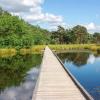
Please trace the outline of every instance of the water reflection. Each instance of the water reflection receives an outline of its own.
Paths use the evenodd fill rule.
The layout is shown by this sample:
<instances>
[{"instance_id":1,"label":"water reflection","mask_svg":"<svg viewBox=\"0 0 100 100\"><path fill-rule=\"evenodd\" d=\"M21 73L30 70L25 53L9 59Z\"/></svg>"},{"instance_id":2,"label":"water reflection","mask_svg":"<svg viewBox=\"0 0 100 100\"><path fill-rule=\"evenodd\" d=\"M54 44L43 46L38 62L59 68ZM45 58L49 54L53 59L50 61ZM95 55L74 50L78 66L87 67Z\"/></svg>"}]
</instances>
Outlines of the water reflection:
<instances>
[{"instance_id":1,"label":"water reflection","mask_svg":"<svg viewBox=\"0 0 100 100\"><path fill-rule=\"evenodd\" d=\"M96 53L97 54L90 52L84 52L86 51L81 52L77 51L79 52L69 52L58 54L58 55L63 62L65 67L66 68L70 70L70 71L76 78L84 87L94 98L96 100L100 100L100 55Z\"/></svg>"},{"instance_id":2,"label":"water reflection","mask_svg":"<svg viewBox=\"0 0 100 100\"><path fill-rule=\"evenodd\" d=\"M18 55L13 57L5 58L0 58L0 89L1 93L0 96L0 100L31 100L32 94L33 94L33 90L35 86L36 81L38 76L40 63L41 63L42 56L38 54L34 54L36 55L27 55L21 56L23 55Z\"/></svg>"},{"instance_id":3,"label":"water reflection","mask_svg":"<svg viewBox=\"0 0 100 100\"><path fill-rule=\"evenodd\" d=\"M95 61L95 56L92 54L90 54L88 60L87 58L87 63L93 64Z\"/></svg>"},{"instance_id":4,"label":"water reflection","mask_svg":"<svg viewBox=\"0 0 100 100\"><path fill-rule=\"evenodd\" d=\"M66 53L58 54L58 55L62 60L63 62L67 61L65 62L71 62L78 67L82 67L81 66L86 64L87 62L88 57L89 58L90 53L88 52L70 52Z\"/></svg>"}]
</instances>

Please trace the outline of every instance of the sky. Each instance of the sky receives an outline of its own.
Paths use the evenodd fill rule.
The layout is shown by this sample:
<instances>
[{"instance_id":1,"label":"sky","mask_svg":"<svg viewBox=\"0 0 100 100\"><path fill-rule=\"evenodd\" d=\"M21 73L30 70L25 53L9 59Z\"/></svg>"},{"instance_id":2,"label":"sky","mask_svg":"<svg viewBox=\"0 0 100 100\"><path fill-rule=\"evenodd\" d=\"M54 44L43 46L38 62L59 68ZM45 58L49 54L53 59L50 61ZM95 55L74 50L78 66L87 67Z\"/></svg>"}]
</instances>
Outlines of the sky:
<instances>
[{"instance_id":1,"label":"sky","mask_svg":"<svg viewBox=\"0 0 100 100\"><path fill-rule=\"evenodd\" d=\"M39 25L44 28L46 28L50 30L52 30L56 29L58 25L61 25L66 28L70 28L76 25L81 25L85 26L88 30L90 32L100 32L100 0L0 0L0 6L5 10L9 11L11 14L20 16L22 18L26 21L30 23L31 24L35 25Z\"/></svg>"}]
</instances>

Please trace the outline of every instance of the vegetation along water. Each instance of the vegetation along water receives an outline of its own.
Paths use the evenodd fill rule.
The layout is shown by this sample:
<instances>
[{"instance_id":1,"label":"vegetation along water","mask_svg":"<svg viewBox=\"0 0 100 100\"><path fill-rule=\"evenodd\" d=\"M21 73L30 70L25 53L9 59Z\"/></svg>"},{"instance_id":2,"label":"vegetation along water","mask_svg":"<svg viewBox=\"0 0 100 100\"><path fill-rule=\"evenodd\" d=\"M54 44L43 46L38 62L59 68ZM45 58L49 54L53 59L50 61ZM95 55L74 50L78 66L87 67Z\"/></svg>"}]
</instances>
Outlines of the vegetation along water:
<instances>
[{"instance_id":1,"label":"vegetation along water","mask_svg":"<svg viewBox=\"0 0 100 100\"><path fill-rule=\"evenodd\" d=\"M22 99L26 100L30 100L32 99L33 91L34 90L36 81L39 73L40 65L42 57L42 55L40 54L35 54L31 55L16 55L12 57L12 55L8 57L7 56L5 57L0 57L0 100L24 100Z\"/></svg>"},{"instance_id":2,"label":"vegetation along water","mask_svg":"<svg viewBox=\"0 0 100 100\"><path fill-rule=\"evenodd\" d=\"M62 53L59 53L58 55L59 57L62 61L66 69L68 69L75 77L80 83L92 96L95 100L100 100L100 52L95 53L88 51L84 51L80 50L82 51L78 50L79 51L75 50L77 51L70 51Z\"/></svg>"},{"instance_id":3,"label":"vegetation along water","mask_svg":"<svg viewBox=\"0 0 100 100\"><path fill-rule=\"evenodd\" d=\"M46 45L47 45L54 51L61 54L57 54L63 62L66 68L68 67L68 68L71 72L87 90L93 97L99 100L100 96L100 78L99 80L100 72L100 54L99 56L100 50L100 34L99 32L95 32L92 34L88 32L87 28L81 25L77 25L69 29L66 28L60 25L58 26L57 30L50 30L44 29L37 25L32 25L22 19L21 17L12 15L12 14L0 8L0 100L31 100L32 95L35 85L39 72L39 67L41 63L43 51L44 51ZM77 51L83 51L85 50L87 52L73 52L75 51L79 50ZM72 51L72 53L68 53L68 51Z\"/></svg>"}]
</instances>

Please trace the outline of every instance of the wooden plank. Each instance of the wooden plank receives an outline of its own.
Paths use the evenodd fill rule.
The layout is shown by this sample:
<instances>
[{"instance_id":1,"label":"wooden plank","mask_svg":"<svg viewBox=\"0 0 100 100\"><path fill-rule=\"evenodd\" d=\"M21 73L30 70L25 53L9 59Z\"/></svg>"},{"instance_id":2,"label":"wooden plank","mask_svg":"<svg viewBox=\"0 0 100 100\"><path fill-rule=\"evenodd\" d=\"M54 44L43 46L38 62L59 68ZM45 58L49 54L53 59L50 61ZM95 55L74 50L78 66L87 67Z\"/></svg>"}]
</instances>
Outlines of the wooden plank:
<instances>
[{"instance_id":1,"label":"wooden plank","mask_svg":"<svg viewBox=\"0 0 100 100\"><path fill-rule=\"evenodd\" d=\"M44 55L41 67L41 71L39 77L38 83L35 90L33 94L33 99L31 100L86 100L86 98L85 98L77 87L69 76L64 69L58 60L52 52L47 46L44 53Z\"/></svg>"}]
</instances>

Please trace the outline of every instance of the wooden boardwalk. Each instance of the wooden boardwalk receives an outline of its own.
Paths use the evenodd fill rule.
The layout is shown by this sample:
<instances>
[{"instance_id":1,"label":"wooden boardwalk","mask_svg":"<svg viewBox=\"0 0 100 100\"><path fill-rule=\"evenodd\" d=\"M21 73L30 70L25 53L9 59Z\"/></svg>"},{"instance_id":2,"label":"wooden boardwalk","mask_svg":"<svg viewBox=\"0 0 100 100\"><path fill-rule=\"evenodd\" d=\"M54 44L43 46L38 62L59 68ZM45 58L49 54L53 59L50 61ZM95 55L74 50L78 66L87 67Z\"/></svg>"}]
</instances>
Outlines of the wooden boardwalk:
<instances>
[{"instance_id":1,"label":"wooden boardwalk","mask_svg":"<svg viewBox=\"0 0 100 100\"><path fill-rule=\"evenodd\" d=\"M77 87L69 76L64 69L58 60L52 52L47 46L44 53L42 64L41 66L41 70L37 84L33 95L33 99L31 100L86 100L86 99Z\"/></svg>"}]
</instances>

